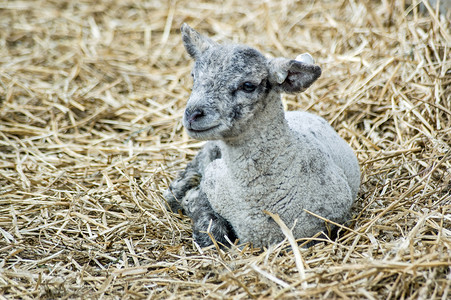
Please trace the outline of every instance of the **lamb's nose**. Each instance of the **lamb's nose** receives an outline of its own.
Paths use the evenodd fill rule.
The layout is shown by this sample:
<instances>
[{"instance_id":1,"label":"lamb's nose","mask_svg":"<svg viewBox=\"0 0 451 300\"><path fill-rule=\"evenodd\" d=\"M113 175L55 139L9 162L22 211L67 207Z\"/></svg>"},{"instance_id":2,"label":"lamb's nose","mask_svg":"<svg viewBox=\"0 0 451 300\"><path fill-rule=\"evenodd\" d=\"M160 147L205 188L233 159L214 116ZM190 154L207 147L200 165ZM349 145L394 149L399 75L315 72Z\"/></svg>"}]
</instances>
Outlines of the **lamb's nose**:
<instances>
[{"instance_id":1,"label":"lamb's nose","mask_svg":"<svg viewBox=\"0 0 451 300\"><path fill-rule=\"evenodd\" d=\"M190 124L197 121L206 115L202 109L196 109L193 111L192 112L187 110L185 111L186 119Z\"/></svg>"}]
</instances>

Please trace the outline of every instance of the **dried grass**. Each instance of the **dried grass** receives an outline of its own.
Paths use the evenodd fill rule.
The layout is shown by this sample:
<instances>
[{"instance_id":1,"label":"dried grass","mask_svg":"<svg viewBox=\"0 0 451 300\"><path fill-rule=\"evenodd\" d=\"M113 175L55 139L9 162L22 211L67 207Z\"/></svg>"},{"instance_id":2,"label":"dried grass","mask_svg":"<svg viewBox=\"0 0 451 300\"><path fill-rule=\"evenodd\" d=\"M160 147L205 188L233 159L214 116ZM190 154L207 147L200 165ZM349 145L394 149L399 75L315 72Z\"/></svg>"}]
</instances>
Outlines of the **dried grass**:
<instances>
[{"instance_id":1,"label":"dried grass","mask_svg":"<svg viewBox=\"0 0 451 300\"><path fill-rule=\"evenodd\" d=\"M242 2L235 0L201 2L191 1L73 1L0 1L0 299L69 298L137 299L142 298L281 298L449 299L451 295L451 97L450 18L439 14L428 4L423 14L418 7L418 1L371 1L367 0ZM299 53L310 51L324 70L321 79L303 95L284 97L288 109L305 109L324 116L355 149L362 166L363 182L353 219L337 241L326 241L293 256L288 241L261 252L248 247L225 252L214 249L199 249L192 243L189 219L165 211L161 192L202 144L188 138L181 127L180 119L190 86L190 62L182 47L178 28L182 22L187 22L219 41L229 40L250 44L270 55L295 57Z\"/></svg>"}]
</instances>

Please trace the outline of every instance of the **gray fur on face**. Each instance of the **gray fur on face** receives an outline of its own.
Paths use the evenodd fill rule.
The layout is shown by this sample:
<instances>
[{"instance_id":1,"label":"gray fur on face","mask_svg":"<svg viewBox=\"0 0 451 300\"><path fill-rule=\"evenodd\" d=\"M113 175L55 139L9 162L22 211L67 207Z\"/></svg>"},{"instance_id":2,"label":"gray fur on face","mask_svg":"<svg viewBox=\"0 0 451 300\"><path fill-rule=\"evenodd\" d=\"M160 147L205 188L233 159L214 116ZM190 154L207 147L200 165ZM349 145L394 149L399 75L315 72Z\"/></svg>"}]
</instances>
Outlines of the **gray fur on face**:
<instances>
[{"instance_id":1,"label":"gray fur on face","mask_svg":"<svg viewBox=\"0 0 451 300\"><path fill-rule=\"evenodd\" d=\"M238 237L241 242L250 242L257 246L264 246L281 241L284 237L278 225L263 211L275 212L290 227L297 223L292 232L296 238L307 238L325 229L324 221L310 215L305 209L335 222L342 223L348 221L350 208L357 194L360 183L360 173L357 160L352 150L322 118L305 112L284 112L280 99L280 92L295 93L305 91L321 74L321 68L312 64L313 60L308 54L299 56L299 61L283 58L268 59L255 49L241 45L220 45L203 36L185 24L181 27L183 40L188 53L196 60L192 73L194 80L192 93L187 103L183 123L191 138L209 141L195 158L171 185L165 196L172 209L180 209L193 219L194 238L199 244L208 245L208 235L200 234L211 221L211 232L214 238L222 242Z\"/></svg>"}]
</instances>

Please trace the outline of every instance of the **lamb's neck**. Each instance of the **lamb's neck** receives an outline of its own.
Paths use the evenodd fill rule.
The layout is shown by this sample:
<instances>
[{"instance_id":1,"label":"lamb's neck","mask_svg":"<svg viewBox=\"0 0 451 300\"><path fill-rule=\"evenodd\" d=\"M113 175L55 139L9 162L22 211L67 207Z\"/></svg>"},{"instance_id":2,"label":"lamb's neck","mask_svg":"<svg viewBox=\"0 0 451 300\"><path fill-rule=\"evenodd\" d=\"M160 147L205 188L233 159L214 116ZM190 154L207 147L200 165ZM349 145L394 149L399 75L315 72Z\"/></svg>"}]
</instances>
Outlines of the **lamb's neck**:
<instances>
[{"instance_id":1,"label":"lamb's neck","mask_svg":"<svg viewBox=\"0 0 451 300\"><path fill-rule=\"evenodd\" d=\"M231 141L222 141L223 156L228 168L232 175L242 183L246 184L253 181L263 175L267 176L278 172L275 168L287 166L281 166L281 160L289 163L286 151L287 151L291 142L291 132L287 123L282 105L279 101L272 105L268 105L263 113L257 115L250 126L237 140Z\"/></svg>"}]
</instances>

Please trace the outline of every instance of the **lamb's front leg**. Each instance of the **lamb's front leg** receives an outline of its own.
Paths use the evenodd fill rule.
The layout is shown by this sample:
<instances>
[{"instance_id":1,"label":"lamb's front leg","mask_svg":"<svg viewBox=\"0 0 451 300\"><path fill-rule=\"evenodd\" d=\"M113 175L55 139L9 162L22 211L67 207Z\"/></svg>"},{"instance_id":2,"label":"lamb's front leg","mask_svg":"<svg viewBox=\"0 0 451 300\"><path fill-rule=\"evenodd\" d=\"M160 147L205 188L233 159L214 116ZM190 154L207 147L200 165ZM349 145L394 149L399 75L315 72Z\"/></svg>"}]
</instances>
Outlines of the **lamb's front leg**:
<instances>
[{"instance_id":1,"label":"lamb's front leg","mask_svg":"<svg viewBox=\"0 0 451 300\"><path fill-rule=\"evenodd\" d=\"M205 193L201 190L200 186L191 190L187 193L182 202L182 206L187 214L193 220L193 238L202 248L213 244L212 240L208 233L210 233L214 239L218 242L220 246L226 246L230 245L228 241L234 242L237 238L236 234L230 223L214 211L211 206Z\"/></svg>"},{"instance_id":2,"label":"lamb's front leg","mask_svg":"<svg viewBox=\"0 0 451 300\"><path fill-rule=\"evenodd\" d=\"M209 141L195 157L170 185L163 195L167 202L170 209L174 212L180 211L190 217L193 222L193 235L195 240L200 246L205 247L212 244L211 239L207 232L208 228L216 241L224 245L229 245L225 237L226 235L230 241L234 242L237 237L231 225L221 216L214 211L211 206L205 193L201 191L200 184L206 168L212 161L221 158L221 152L218 146L215 142Z\"/></svg>"},{"instance_id":3,"label":"lamb's front leg","mask_svg":"<svg viewBox=\"0 0 451 300\"><path fill-rule=\"evenodd\" d=\"M186 196L189 191L198 187L207 166L213 161L221 157L221 151L215 142L208 142L199 152L192 161L188 163L186 169L179 173L176 179L170 183L169 188L165 191L163 195L170 209L174 212L180 211L185 214L185 212L181 204L182 199Z\"/></svg>"},{"instance_id":4,"label":"lamb's front leg","mask_svg":"<svg viewBox=\"0 0 451 300\"><path fill-rule=\"evenodd\" d=\"M202 176L197 169L192 166L188 165L188 167L180 174L178 178L173 181L163 195L167 202L167 204L172 212L176 212L180 211L181 213L186 214L185 210L181 204L182 200L187 194L190 190L195 189L199 186Z\"/></svg>"}]
</instances>

